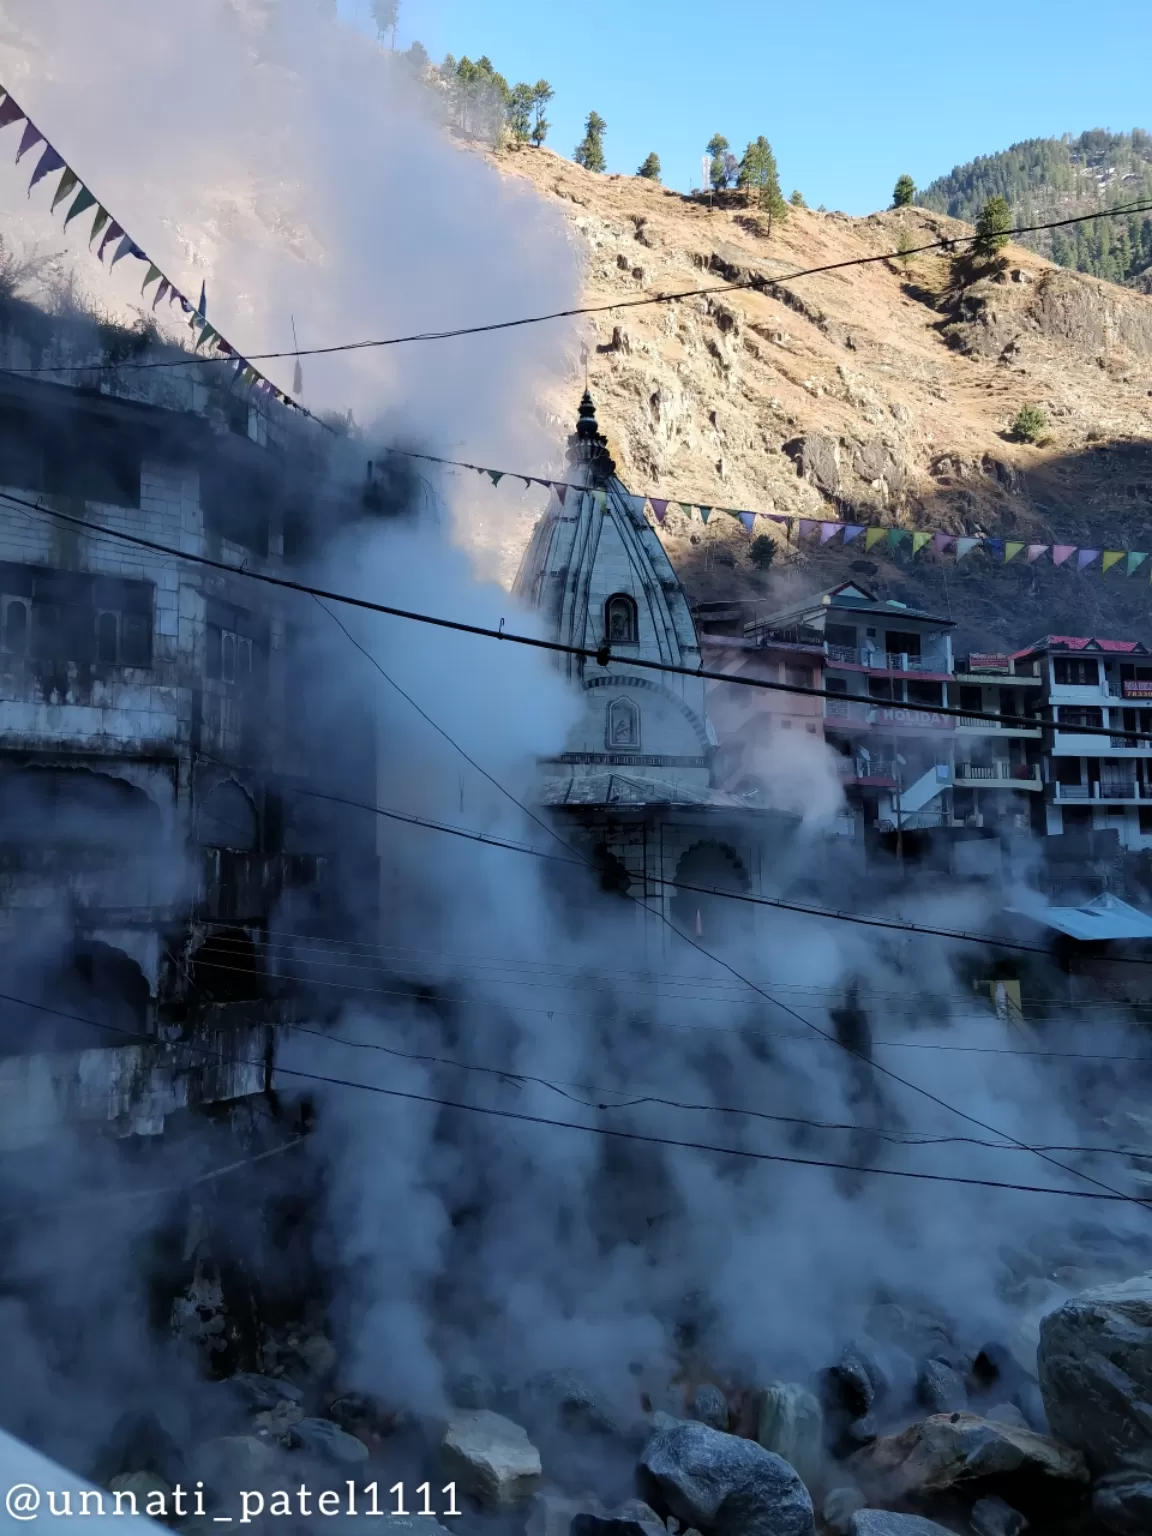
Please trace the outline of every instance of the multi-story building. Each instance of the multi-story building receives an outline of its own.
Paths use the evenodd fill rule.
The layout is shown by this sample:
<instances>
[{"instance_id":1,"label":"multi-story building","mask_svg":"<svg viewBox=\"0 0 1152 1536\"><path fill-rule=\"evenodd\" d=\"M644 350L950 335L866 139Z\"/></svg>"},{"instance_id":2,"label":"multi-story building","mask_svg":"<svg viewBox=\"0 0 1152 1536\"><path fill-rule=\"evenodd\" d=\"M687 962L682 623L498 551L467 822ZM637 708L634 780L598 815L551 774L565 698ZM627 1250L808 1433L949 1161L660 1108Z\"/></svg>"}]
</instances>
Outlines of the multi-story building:
<instances>
[{"instance_id":1,"label":"multi-story building","mask_svg":"<svg viewBox=\"0 0 1152 1536\"><path fill-rule=\"evenodd\" d=\"M1152 733L1152 650L1140 641L1049 635L1018 654L1016 664L1036 669L1044 711L1045 784L1041 830L1051 835L1111 831L1125 850L1152 848L1152 742L1133 740L1130 732ZM1076 728L1108 728L1112 734L1085 734Z\"/></svg>"},{"instance_id":2,"label":"multi-story building","mask_svg":"<svg viewBox=\"0 0 1152 1536\"><path fill-rule=\"evenodd\" d=\"M27 304L0 304L0 819L0 938L8 996L0 1005L0 1151L35 1144L63 1123L90 1122L126 1133L156 1133L174 1110L264 1091L271 1059L267 942L272 914L287 891L315 885L328 848L280 779L299 710L285 711L290 631L284 606L251 581L83 529L85 521L250 571L282 570L287 543L301 542L300 514L319 478L312 436L235 397L177 354L178 367L108 369L109 352L130 356L140 338L45 316Z\"/></svg>"}]
</instances>

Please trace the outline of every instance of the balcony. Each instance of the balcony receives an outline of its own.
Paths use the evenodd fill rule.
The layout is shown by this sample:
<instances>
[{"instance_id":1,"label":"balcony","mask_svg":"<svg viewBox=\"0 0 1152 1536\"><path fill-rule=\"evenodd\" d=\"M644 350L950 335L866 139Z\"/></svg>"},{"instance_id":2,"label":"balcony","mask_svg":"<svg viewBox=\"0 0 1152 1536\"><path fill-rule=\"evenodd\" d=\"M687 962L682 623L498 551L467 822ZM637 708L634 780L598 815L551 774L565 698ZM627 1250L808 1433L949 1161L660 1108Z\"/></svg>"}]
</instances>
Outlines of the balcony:
<instances>
[{"instance_id":1,"label":"balcony","mask_svg":"<svg viewBox=\"0 0 1152 1536\"><path fill-rule=\"evenodd\" d=\"M856 648L829 644L825 648L828 662L833 665L837 664L886 671L945 673L950 670L946 653L942 651L930 651L920 655L882 651L875 648Z\"/></svg>"},{"instance_id":2,"label":"balcony","mask_svg":"<svg viewBox=\"0 0 1152 1536\"><path fill-rule=\"evenodd\" d=\"M1096 804L1112 802L1137 801L1152 802L1152 785L1135 780L1102 783L1071 785L1058 783L1053 785L1054 797L1057 802L1074 802Z\"/></svg>"},{"instance_id":3,"label":"balcony","mask_svg":"<svg viewBox=\"0 0 1152 1536\"><path fill-rule=\"evenodd\" d=\"M955 782L959 785L982 785L993 784L1004 787L1042 789L1042 780L1039 766L1015 765L1007 761L998 761L991 764L962 763L957 765L955 771Z\"/></svg>"}]
</instances>

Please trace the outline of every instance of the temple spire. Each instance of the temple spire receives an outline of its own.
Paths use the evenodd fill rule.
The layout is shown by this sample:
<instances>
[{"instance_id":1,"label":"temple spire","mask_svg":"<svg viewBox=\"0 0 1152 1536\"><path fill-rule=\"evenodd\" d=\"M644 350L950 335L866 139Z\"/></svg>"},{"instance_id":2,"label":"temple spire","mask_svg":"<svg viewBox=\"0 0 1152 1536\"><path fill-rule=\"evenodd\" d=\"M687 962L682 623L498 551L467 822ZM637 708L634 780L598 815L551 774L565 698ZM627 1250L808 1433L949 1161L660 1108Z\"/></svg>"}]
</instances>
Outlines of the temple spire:
<instances>
[{"instance_id":1,"label":"temple spire","mask_svg":"<svg viewBox=\"0 0 1152 1536\"><path fill-rule=\"evenodd\" d=\"M587 387L580 403L575 433L569 437L567 458L574 470L583 469L589 486L604 488L614 475L616 467L608 451L606 437L599 431L593 401Z\"/></svg>"}]
</instances>

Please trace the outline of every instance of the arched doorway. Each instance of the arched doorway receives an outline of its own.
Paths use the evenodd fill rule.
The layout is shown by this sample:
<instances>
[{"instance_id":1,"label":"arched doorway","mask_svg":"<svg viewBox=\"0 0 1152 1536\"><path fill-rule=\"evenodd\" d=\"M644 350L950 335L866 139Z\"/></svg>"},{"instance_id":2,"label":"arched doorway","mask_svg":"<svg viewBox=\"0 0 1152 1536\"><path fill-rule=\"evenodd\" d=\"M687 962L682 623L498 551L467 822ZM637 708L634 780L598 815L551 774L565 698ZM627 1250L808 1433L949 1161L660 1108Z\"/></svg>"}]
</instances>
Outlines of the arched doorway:
<instances>
[{"instance_id":1,"label":"arched doorway","mask_svg":"<svg viewBox=\"0 0 1152 1536\"><path fill-rule=\"evenodd\" d=\"M731 846L716 842L705 841L693 845L682 855L677 866L670 915L675 927L708 944L750 932L750 910L746 904L735 902L710 892L748 893L751 885L745 867Z\"/></svg>"}]
</instances>

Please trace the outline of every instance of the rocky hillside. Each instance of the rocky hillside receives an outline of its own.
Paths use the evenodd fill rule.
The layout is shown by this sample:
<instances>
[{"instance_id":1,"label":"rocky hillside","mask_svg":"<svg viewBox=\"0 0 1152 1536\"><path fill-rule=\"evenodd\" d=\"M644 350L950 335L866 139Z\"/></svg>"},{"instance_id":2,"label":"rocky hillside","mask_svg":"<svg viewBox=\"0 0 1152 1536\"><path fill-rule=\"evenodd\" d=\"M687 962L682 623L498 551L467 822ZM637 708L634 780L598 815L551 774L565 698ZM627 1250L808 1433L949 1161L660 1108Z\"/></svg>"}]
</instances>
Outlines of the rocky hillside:
<instances>
[{"instance_id":1,"label":"rocky hillside","mask_svg":"<svg viewBox=\"0 0 1152 1536\"><path fill-rule=\"evenodd\" d=\"M951 259L936 255L873 263L774 286L790 270L894 252L905 232L911 244L968 233L968 227L940 214L912 208L860 218L795 208L769 239L737 195L713 209L643 179L592 174L546 150L525 149L500 159L505 174L530 178L544 196L560 201L586 254L586 299L593 304L756 277L765 287L598 315L590 323L591 385L623 479L637 491L709 504L1055 542L1152 549L1152 298L1054 266L1036 254L1009 245L1001 271L972 282L958 282ZM739 597L770 605L852 575L890 596L951 612L961 623L961 643L1022 645L1043 631L1151 634L1147 579L1022 565L997 566L980 553L961 563L924 554L892 560L863 555L859 542L843 551L779 548L775 569L764 577L748 561L748 538L736 520L716 516L706 526L670 510L664 533L667 549L697 599ZM1014 441L1009 426L1024 404L1040 405L1050 424L1040 447ZM570 380L547 405L565 422L574 415L574 384Z\"/></svg>"}]
</instances>

